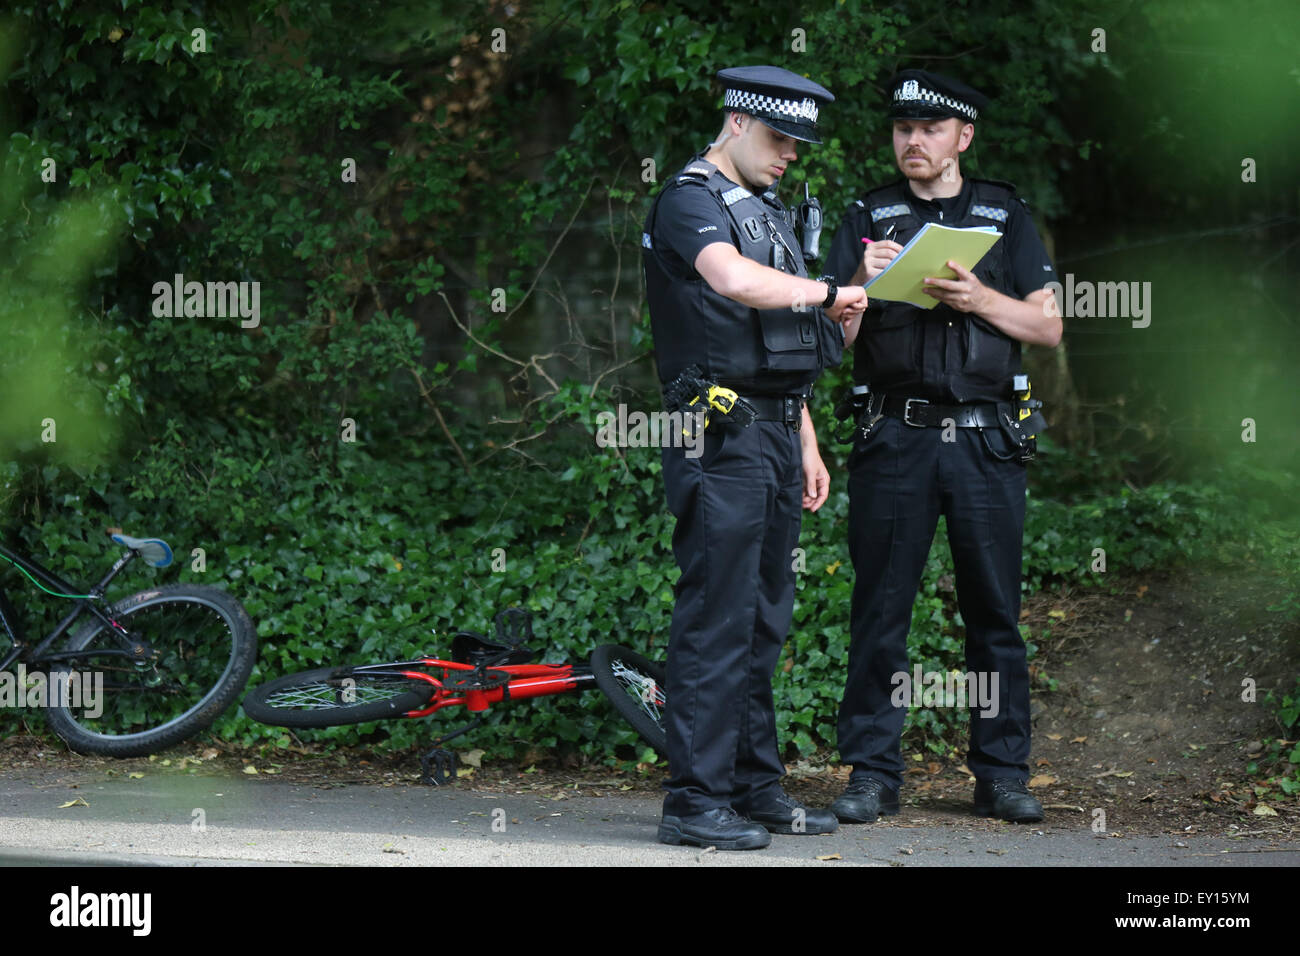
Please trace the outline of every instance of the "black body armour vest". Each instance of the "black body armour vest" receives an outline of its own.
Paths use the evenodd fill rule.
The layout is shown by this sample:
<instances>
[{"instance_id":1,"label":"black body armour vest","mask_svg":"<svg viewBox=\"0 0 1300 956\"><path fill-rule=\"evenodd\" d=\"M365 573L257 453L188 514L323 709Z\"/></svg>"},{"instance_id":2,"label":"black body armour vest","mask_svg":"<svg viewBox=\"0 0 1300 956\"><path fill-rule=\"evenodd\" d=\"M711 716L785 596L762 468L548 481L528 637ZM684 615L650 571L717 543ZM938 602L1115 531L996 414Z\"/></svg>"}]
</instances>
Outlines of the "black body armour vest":
<instances>
[{"instance_id":1,"label":"black body armour vest","mask_svg":"<svg viewBox=\"0 0 1300 956\"><path fill-rule=\"evenodd\" d=\"M689 182L703 183L728 219L731 242L744 257L803 278L807 275L798 241L781 202L768 192L761 198L724 177L712 164L698 156L670 180L651 206L642 239L643 255L657 367L661 382L666 383L692 363L702 367L705 377L737 389L740 393L758 395L805 394L822 369L841 360L844 340L841 329L812 302L801 311L790 309L754 309L716 293L688 262L684 268L667 262L653 246L654 227L662 195Z\"/></svg>"},{"instance_id":2,"label":"black body armour vest","mask_svg":"<svg viewBox=\"0 0 1300 956\"><path fill-rule=\"evenodd\" d=\"M873 392L893 393L945 402L1007 401L1012 397L1011 378L1020 371L1021 344L983 319L940 303L928 311L906 303L883 302L877 307L873 302L865 312L855 346L854 378L857 384L869 384ZM893 240L904 246L920 229L926 221L913 213L902 180L871 192L858 202L870 214L870 238L881 241L890 226L894 226ZM971 179L968 206L941 224L955 227L992 226L1005 234L1016 190L1008 184ZM984 285L1015 298L1008 244L1000 239L972 272Z\"/></svg>"}]
</instances>

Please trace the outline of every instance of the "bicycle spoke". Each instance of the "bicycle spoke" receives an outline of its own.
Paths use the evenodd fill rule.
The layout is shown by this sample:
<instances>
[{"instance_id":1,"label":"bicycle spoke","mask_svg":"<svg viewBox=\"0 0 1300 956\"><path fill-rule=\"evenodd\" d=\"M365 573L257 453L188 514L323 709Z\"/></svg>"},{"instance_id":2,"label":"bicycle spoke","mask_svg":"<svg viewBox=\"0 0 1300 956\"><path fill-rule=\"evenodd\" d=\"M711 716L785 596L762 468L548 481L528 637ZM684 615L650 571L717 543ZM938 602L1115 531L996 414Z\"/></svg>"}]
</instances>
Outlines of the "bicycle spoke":
<instances>
[{"instance_id":1,"label":"bicycle spoke","mask_svg":"<svg viewBox=\"0 0 1300 956\"><path fill-rule=\"evenodd\" d=\"M629 668L620 660L613 660L611 664L614 677L622 684L628 695L637 698L641 711L657 723L661 723L666 700L663 690L654 679Z\"/></svg>"},{"instance_id":2,"label":"bicycle spoke","mask_svg":"<svg viewBox=\"0 0 1300 956\"><path fill-rule=\"evenodd\" d=\"M330 709L387 700L409 693L410 683L408 679L366 679L346 678L285 689L268 696L266 702L268 706L284 709Z\"/></svg>"},{"instance_id":3,"label":"bicycle spoke","mask_svg":"<svg viewBox=\"0 0 1300 956\"><path fill-rule=\"evenodd\" d=\"M156 656L145 666L124 665L119 652L122 635L101 627L82 648L82 652L70 665L70 671L90 688L97 680L104 695L94 710L86 706L71 708L68 715L86 731L116 737L169 726L201 704L213 691L232 664L233 643L230 625L217 608L184 599L165 599L137 609L119 619L132 640L142 640L152 647Z\"/></svg>"}]
</instances>

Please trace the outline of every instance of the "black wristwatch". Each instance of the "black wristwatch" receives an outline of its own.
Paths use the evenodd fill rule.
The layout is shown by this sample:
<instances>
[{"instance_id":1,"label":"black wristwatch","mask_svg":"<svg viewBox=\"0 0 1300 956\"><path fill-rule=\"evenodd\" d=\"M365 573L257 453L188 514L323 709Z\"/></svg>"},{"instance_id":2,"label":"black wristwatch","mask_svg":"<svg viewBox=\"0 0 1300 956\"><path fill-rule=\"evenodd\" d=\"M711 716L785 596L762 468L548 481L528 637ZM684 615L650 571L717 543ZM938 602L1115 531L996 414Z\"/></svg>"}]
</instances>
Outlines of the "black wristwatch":
<instances>
[{"instance_id":1,"label":"black wristwatch","mask_svg":"<svg viewBox=\"0 0 1300 956\"><path fill-rule=\"evenodd\" d=\"M833 279L822 277L819 281L825 282L828 287L828 295L821 305L821 309L828 309L833 306L838 294L838 287Z\"/></svg>"}]
</instances>

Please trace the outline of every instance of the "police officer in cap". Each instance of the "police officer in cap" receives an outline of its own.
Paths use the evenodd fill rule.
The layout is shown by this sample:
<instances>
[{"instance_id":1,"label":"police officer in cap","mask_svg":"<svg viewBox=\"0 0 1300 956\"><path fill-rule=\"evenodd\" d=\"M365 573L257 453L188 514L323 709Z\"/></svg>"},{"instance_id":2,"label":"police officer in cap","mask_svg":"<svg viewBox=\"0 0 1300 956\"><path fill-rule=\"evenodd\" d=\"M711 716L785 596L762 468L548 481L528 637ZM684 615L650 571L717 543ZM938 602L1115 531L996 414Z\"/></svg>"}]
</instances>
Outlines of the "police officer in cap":
<instances>
[{"instance_id":1,"label":"police officer in cap","mask_svg":"<svg viewBox=\"0 0 1300 956\"><path fill-rule=\"evenodd\" d=\"M955 568L957 599L966 631L966 665L997 693L990 706L971 706L968 766L975 778L975 812L1017 822L1042 820L1042 806L1026 789L1030 743L1029 688L1025 647L1018 628L1028 436L1046 426L1028 399L1028 386L1020 375L1021 342L1055 348L1063 332L1058 310L1046 306L1056 274L1025 206L1009 183L963 177L959 159L972 140L986 97L954 79L920 70L905 70L890 82L894 153L903 179L869 192L851 206L833 241L826 269L845 283L862 283L878 275L925 223L994 227L1003 235L972 271L949 261L956 278L927 277L925 292L938 301L932 309L874 299L861 320L845 323L846 342L855 344L854 371L857 412L854 447L849 458L850 548L855 570L848 674L838 721L838 751L853 770L847 790L831 807L841 822L867 823L898 810L903 767L899 744L906 711L892 702L896 674L910 673L906 642L917 589L941 513L945 517Z\"/></svg>"},{"instance_id":2,"label":"police officer in cap","mask_svg":"<svg viewBox=\"0 0 1300 956\"><path fill-rule=\"evenodd\" d=\"M729 389L755 418L728 413L730 398L713 405L698 454L666 446L661 455L668 505L677 519L672 546L680 570L667 656L666 719L670 773L658 837L662 842L744 850L769 845L771 832L825 834L838 826L832 813L804 806L783 792L771 680L791 622L794 590L793 553L801 524L801 507L816 511L826 499L829 479L805 403L813 382L824 367L839 361L843 345L842 320L860 316L867 300L861 285L845 288L807 277L801 246L774 189L803 142L816 144L818 109L834 100L828 89L784 69L760 66L723 70L725 124L717 141L670 178L651 206L643 234L644 264L657 367L671 410L682 407L679 397Z\"/></svg>"}]
</instances>

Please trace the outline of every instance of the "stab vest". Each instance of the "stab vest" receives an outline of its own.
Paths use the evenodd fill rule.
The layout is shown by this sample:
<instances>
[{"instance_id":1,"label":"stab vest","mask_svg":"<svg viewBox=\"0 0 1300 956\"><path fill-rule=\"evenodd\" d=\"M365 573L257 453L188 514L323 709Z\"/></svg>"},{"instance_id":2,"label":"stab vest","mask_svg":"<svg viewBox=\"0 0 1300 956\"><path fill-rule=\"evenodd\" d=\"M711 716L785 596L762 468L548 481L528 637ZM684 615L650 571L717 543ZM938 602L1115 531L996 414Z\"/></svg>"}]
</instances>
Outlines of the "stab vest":
<instances>
[{"instance_id":1,"label":"stab vest","mask_svg":"<svg viewBox=\"0 0 1300 956\"><path fill-rule=\"evenodd\" d=\"M647 291L660 382L667 383L688 365L699 364L705 377L752 394L805 393L822 369L841 360L844 340L840 328L813 303L798 311L791 309L754 309L716 293L688 262L682 267L668 261L654 246L654 227L661 199L671 190L702 182L725 215L732 243L743 256L766 266L774 265L774 249L783 259L783 270L795 276L807 277L800 246L782 203L770 192L760 197L729 180L707 161L697 156L664 187L651 206L642 239Z\"/></svg>"},{"instance_id":2,"label":"stab vest","mask_svg":"<svg viewBox=\"0 0 1300 956\"><path fill-rule=\"evenodd\" d=\"M885 302L867 309L855 344L854 379L876 391L949 402L1004 401L1011 397L1011 378L1020 371L1021 344L983 319L940 303L928 311L907 303ZM1005 234L972 271L984 285L1015 298L1010 254L1005 235L1016 192L1010 184L970 178L969 203L950 220L941 220L941 224L955 227L992 226ZM856 203L870 216L869 235L874 240L883 239L890 226L894 226L893 240L904 246L926 222L913 211L902 180L871 192Z\"/></svg>"}]
</instances>

